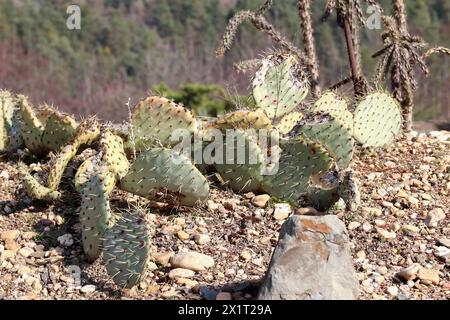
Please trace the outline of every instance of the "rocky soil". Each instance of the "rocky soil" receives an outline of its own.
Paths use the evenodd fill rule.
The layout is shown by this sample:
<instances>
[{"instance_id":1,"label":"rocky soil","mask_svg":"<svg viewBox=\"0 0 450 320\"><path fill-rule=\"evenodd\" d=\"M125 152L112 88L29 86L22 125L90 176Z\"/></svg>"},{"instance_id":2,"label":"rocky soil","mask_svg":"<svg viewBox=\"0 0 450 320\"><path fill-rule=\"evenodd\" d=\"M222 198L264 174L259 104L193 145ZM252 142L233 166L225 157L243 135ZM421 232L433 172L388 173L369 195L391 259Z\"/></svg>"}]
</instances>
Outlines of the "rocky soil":
<instances>
[{"instance_id":1,"label":"rocky soil","mask_svg":"<svg viewBox=\"0 0 450 320\"><path fill-rule=\"evenodd\" d=\"M103 266L98 262L87 264L84 259L80 239L80 226L77 215L78 198L76 194L68 194L64 202L51 205L34 201L25 196L17 177L14 161L3 158L0 162L0 299L251 299L255 297L276 243L280 227L290 214L319 214L312 208L291 208L285 204L273 203L268 196L240 195L214 187L209 200L201 207L193 209L165 207L161 204L144 203L138 198L119 192L114 193L113 202L116 207L126 206L125 197L131 205L147 205L154 234L153 246L154 261L146 278L137 288L121 292L109 278ZM361 184L362 206L355 212L346 211L340 203L332 211L345 222L349 233L354 264L360 284L360 299L448 299L450 295L450 222L449 218L450 196L450 145L448 132L434 132L428 135L411 134L401 139L392 148L381 150L359 150L353 165Z\"/></svg>"}]
</instances>

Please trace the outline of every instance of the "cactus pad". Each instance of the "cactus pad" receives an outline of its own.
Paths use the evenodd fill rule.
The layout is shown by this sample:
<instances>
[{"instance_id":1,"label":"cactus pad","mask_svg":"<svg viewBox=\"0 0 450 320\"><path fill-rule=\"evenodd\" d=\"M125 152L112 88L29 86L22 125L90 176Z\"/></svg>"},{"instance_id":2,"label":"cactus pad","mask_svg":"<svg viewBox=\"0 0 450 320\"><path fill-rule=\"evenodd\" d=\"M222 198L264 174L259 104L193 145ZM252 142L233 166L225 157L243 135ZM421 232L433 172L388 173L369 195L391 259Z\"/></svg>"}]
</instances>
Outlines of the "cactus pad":
<instances>
[{"instance_id":1,"label":"cactus pad","mask_svg":"<svg viewBox=\"0 0 450 320\"><path fill-rule=\"evenodd\" d=\"M209 193L209 185L206 179L191 162L188 158L169 149L161 148L152 148L140 154L130 168L126 176L120 182L120 187L124 190L149 199L159 201L165 201L171 203L192 206L199 202L205 200Z\"/></svg>"},{"instance_id":2,"label":"cactus pad","mask_svg":"<svg viewBox=\"0 0 450 320\"><path fill-rule=\"evenodd\" d=\"M257 72L253 80L253 95L258 107L264 110L269 118L278 118L290 112L302 102L308 93L309 89L309 84L307 79L297 58L292 55L272 55L263 60L261 68Z\"/></svg>"},{"instance_id":3,"label":"cactus pad","mask_svg":"<svg viewBox=\"0 0 450 320\"><path fill-rule=\"evenodd\" d=\"M311 109L312 112L324 112L329 114L342 123L352 134L353 130L353 114L348 110L347 106L347 102L342 98L338 96L332 91L327 91L316 101Z\"/></svg>"},{"instance_id":4,"label":"cactus pad","mask_svg":"<svg viewBox=\"0 0 450 320\"><path fill-rule=\"evenodd\" d=\"M106 129L102 134L100 140L100 144L102 148L102 163L106 165L116 178L118 181L122 178L127 174L129 167L129 163L125 155L123 141L121 137L111 132L110 130Z\"/></svg>"},{"instance_id":5,"label":"cactus pad","mask_svg":"<svg viewBox=\"0 0 450 320\"><path fill-rule=\"evenodd\" d=\"M20 148L24 144L20 128L20 114L19 109L17 105L17 100L10 92L6 91L0 91L0 104L2 111L0 111L3 115L0 119L3 119L4 132L6 135L4 138L4 148L10 151L14 151ZM0 146L0 152L2 149Z\"/></svg>"},{"instance_id":6,"label":"cactus pad","mask_svg":"<svg viewBox=\"0 0 450 320\"><path fill-rule=\"evenodd\" d=\"M173 146L180 141L174 141L171 134L177 129L183 129L192 134L197 131L197 124L195 119L190 111L165 98L154 96L141 101L134 109L132 113L131 122L133 129L135 141L135 146L137 151L142 151L154 146ZM128 145L132 142L128 141Z\"/></svg>"},{"instance_id":7,"label":"cactus pad","mask_svg":"<svg viewBox=\"0 0 450 320\"><path fill-rule=\"evenodd\" d=\"M402 118L400 108L396 100L386 93L373 93L366 96L357 106L354 113L354 136L357 141L364 145L375 147L380 147L392 143L401 129Z\"/></svg>"},{"instance_id":8,"label":"cactus pad","mask_svg":"<svg viewBox=\"0 0 450 320\"><path fill-rule=\"evenodd\" d=\"M42 136L44 132L45 126L45 122L41 121L46 119L40 119L36 114L30 105L27 98L25 96L19 95L18 97L20 109L20 129L26 146L33 154L37 155L41 155L47 152L46 148L42 145Z\"/></svg>"},{"instance_id":9,"label":"cactus pad","mask_svg":"<svg viewBox=\"0 0 450 320\"><path fill-rule=\"evenodd\" d=\"M237 111L229 113L218 119L210 126L221 130L228 129L262 129L271 130L272 128L271 120L267 116L260 108L255 111Z\"/></svg>"},{"instance_id":10,"label":"cactus pad","mask_svg":"<svg viewBox=\"0 0 450 320\"><path fill-rule=\"evenodd\" d=\"M93 261L99 257L102 249L102 241L105 230L109 227L111 216L109 200L109 195L115 185L115 177L104 167L95 165L86 183L80 184L81 192L80 221L82 226L82 238L84 251L89 261Z\"/></svg>"},{"instance_id":11,"label":"cactus pad","mask_svg":"<svg viewBox=\"0 0 450 320\"><path fill-rule=\"evenodd\" d=\"M70 161L77 153L80 146L85 144L89 144L98 139L100 135L100 129L98 124L94 121L87 120L78 126L71 140L67 145L63 147L61 151L52 161L47 179L47 185L49 189L56 190L60 183L65 169L67 165Z\"/></svg>"},{"instance_id":12,"label":"cactus pad","mask_svg":"<svg viewBox=\"0 0 450 320\"><path fill-rule=\"evenodd\" d=\"M279 132L279 133L283 135L288 134L303 117L303 114L299 112L291 112L280 119L280 120L275 127Z\"/></svg>"},{"instance_id":13,"label":"cactus pad","mask_svg":"<svg viewBox=\"0 0 450 320\"><path fill-rule=\"evenodd\" d=\"M328 150L329 155L336 161L338 168L343 169L348 167L353 157L354 142L350 132L342 123L329 114L319 112L306 115L295 127L290 134L292 136L301 135L308 139L319 143Z\"/></svg>"},{"instance_id":14,"label":"cactus pad","mask_svg":"<svg viewBox=\"0 0 450 320\"><path fill-rule=\"evenodd\" d=\"M58 200L62 195L57 191L52 190L44 186L31 175L27 166L23 163L19 163L18 168L18 173L24 188L26 192L31 198L39 200L53 201Z\"/></svg>"},{"instance_id":15,"label":"cactus pad","mask_svg":"<svg viewBox=\"0 0 450 320\"><path fill-rule=\"evenodd\" d=\"M278 198L292 202L296 204L300 199L318 191L313 188L330 188L322 182L333 170L333 161L327 150L317 143L300 137L294 139L282 140L281 146L282 150L280 158L278 171L271 175L264 176L262 183L263 190ZM335 181L330 181L329 184L334 185Z\"/></svg>"},{"instance_id":16,"label":"cactus pad","mask_svg":"<svg viewBox=\"0 0 450 320\"><path fill-rule=\"evenodd\" d=\"M61 147L68 143L74 134L76 130L77 124L75 120L69 116L63 115L56 110L52 108L47 106L43 112L48 113L44 133L43 131L42 142L44 147L50 150L58 151Z\"/></svg>"},{"instance_id":17,"label":"cactus pad","mask_svg":"<svg viewBox=\"0 0 450 320\"><path fill-rule=\"evenodd\" d=\"M246 134L243 130L234 130L235 138L228 140L224 137L223 154L223 159L222 163L215 163L214 166L227 184L236 192L242 192L259 191L261 187L260 183L262 178L261 175L261 170L263 158L262 151L258 144L257 137Z\"/></svg>"},{"instance_id":18,"label":"cactus pad","mask_svg":"<svg viewBox=\"0 0 450 320\"><path fill-rule=\"evenodd\" d=\"M140 283L143 279L147 270L151 255L149 231L145 220L141 212L137 210L131 213L123 213L116 223L106 231L104 238L103 260L106 266L107 272L119 288L130 288Z\"/></svg>"}]
</instances>

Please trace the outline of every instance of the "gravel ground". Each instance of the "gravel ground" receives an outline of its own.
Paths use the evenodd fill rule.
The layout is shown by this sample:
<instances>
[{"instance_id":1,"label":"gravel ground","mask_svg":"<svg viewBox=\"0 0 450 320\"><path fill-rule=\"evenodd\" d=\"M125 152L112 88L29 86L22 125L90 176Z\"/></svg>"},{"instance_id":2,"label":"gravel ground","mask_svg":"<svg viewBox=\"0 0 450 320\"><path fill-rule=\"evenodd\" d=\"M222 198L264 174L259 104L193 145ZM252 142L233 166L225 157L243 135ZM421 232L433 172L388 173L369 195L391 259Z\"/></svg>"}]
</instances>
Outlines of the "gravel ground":
<instances>
[{"instance_id":1,"label":"gravel ground","mask_svg":"<svg viewBox=\"0 0 450 320\"><path fill-rule=\"evenodd\" d=\"M251 299L256 296L259 283L266 270L273 250L277 242L278 231L290 212L286 206L269 202L265 205L264 197L254 198L253 194L239 195L214 187L206 204L194 209L165 207L161 204L144 202L140 199L118 191L112 197L113 207L132 205L147 206L154 236L153 242L154 260L144 282L132 290L120 291L108 277L104 268L99 262L87 264L83 256L77 210L79 200L76 194L67 195L64 202L53 205L30 200L25 196L18 180L14 162L4 159L0 161L0 299ZM360 299L448 299L450 295L450 223L449 216L450 196L450 142L444 140L446 131L429 135L409 135L401 139L392 148L373 151L359 149L353 167L361 183L362 207L355 212L347 212L339 204L333 210L346 224L350 234L352 254L360 283ZM185 250L206 255L193 259L190 270L176 262ZM314 213L312 209L292 209L292 213ZM211 268L211 257L215 263Z\"/></svg>"}]
</instances>

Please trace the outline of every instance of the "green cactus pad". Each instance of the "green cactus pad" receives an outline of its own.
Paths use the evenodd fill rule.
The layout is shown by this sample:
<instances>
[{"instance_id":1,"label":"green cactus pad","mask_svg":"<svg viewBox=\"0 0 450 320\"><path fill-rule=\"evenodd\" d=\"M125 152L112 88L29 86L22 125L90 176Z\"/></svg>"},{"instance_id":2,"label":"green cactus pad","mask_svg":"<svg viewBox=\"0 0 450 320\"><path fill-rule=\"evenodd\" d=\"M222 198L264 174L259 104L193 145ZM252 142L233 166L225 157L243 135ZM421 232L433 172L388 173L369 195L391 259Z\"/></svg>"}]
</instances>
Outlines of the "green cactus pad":
<instances>
[{"instance_id":1,"label":"green cactus pad","mask_svg":"<svg viewBox=\"0 0 450 320\"><path fill-rule=\"evenodd\" d=\"M10 92L6 91L0 91L0 130L0 134L3 138L0 138L0 151L14 151L22 147L24 142L22 136L20 129L20 114L19 109L17 105L17 100Z\"/></svg>"},{"instance_id":2,"label":"green cactus pad","mask_svg":"<svg viewBox=\"0 0 450 320\"><path fill-rule=\"evenodd\" d=\"M68 145L64 146L58 155L52 159L49 173L47 179L47 187L53 190L57 189L60 183L65 169L67 165L70 161L77 153L80 146L85 144L89 144L93 142L99 138L100 134L100 129L98 123L94 121L87 120L78 126L74 135Z\"/></svg>"},{"instance_id":3,"label":"green cactus pad","mask_svg":"<svg viewBox=\"0 0 450 320\"><path fill-rule=\"evenodd\" d=\"M130 168L127 175L120 181L120 187L124 190L132 193L152 200L184 205L191 206L206 199L209 193L209 185L206 179L191 162L188 158L169 149L161 148L152 148L140 154Z\"/></svg>"},{"instance_id":4,"label":"green cactus pad","mask_svg":"<svg viewBox=\"0 0 450 320\"><path fill-rule=\"evenodd\" d=\"M373 93L366 96L357 106L354 113L354 136L357 141L362 144L374 147L380 147L392 143L397 135L400 131L402 122L401 110L396 100L386 93Z\"/></svg>"},{"instance_id":5,"label":"green cactus pad","mask_svg":"<svg viewBox=\"0 0 450 320\"><path fill-rule=\"evenodd\" d=\"M43 146L42 141L42 137L44 132L45 126L45 119L39 119L38 115L34 111L30 105L27 98L24 96L20 95L18 96L20 111L20 128L24 142L26 146L32 153L36 155L40 155L45 154L48 150Z\"/></svg>"},{"instance_id":6,"label":"green cactus pad","mask_svg":"<svg viewBox=\"0 0 450 320\"><path fill-rule=\"evenodd\" d=\"M18 173L21 181L26 192L32 199L50 201L55 201L61 198L61 194L57 191L55 191L45 187L30 174L27 166L23 163L19 163L18 168Z\"/></svg>"},{"instance_id":7,"label":"green cactus pad","mask_svg":"<svg viewBox=\"0 0 450 320\"><path fill-rule=\"evenodd\" d=\"M260 108L255 111L237 111L230 113L226 114L215 121L210 125L213 127L221 130L228 129L262 129L271 130L272 128L271 120L267 116Z\"/></svg>"},{"instance_id":8,"label":"green cactus pad","mask_svg":"<svg viewBox=\"0 0 450 320\"><path fill-rule=\"evenodd\" d=\"M102 148L102 161L109 169L113 173L117 180L119 180L124 177L127 173L129 168L129 163L126 157L124 149L123 141L121 137L111 132L110 130L106 129L102 134L100 140L100 144Z\"/></svg>"},{"instance_id":9,"label":"green cactus pad","mask_svg":"<svg viewBox=\"0 0 450 320\"><path fill-rule=\"evenodd\" d=\"M327 186L323 181L333 170L333 166L334 162L326 149L319 144L300 137L288 140L282 139L281 144L282 153L280 157L278 171L274 171L274 175L267 175L263 177L262 184L263 190L276 197L296 204L300 199L317 192L312 188L330 189L329 185L334 186L335 181L330 181Z\"/></svg>"},{"instance_id":10,"label":"green cactus pad","mask_svg":"<svg viewBox=\"0 0 450 320\"><path fill-rule=\"evenodd\" d=\"M75 188L80 194L84 188L86 184L89 180L90 176L94 169L94 162L95 156L94 156L87 158L78 168L77 173L76 171L74 182Z\"/></svg>"},{"instance_id":11,"label":"green cactus pad","mask_svg":"<svg viewBox=\"0 0 450 320\"><path fill-rule=\"evenodd\" d=\"M123 213L120 219L110 228L106 232L104 238L103 261L109 274L118 287L123 288L130 288L140 283L143 279L147 270L151 255L150 244L151 246L150 234L146 222L142 213L137 210L131 213Z\"/></svg>"},{"instance_id":12,"label":"green cactus pad","mask_svg":"<svg viewBox=\"0 0 450 320\"><path fill-rule=\"evenodd\" d=\"M105 230L109 227L111 216L109 200L109 195L115 185L116 181L112 173L109 172L106 167L100 166L94 166L94 169L91 173L88 180L82 184L80 214L80 220L82 227L82 234L83 248L86 256L89 261L93 261L98 258L102 250L102 241Z\"/></svg>"},{"instance_id":13,"label":"green cactus pad","mask_svg":"<svg viewBox=\"0 0 450 320\"><path fill-rule=\"evenodd\" d=\"M63 146L67 144L73 136L77 128L77 124L75 120L69 116L61 114L56 110L50 107L46 106L43 112L48 114L45 127L42 138L42 142L45 148L53 151L57 151Z\"/></svg>"},{"instance_id":14,"label":"green cactus pad","mask_svg":"<svg viewBox=\"0 0 450 320\"><path fill-rule=\"evenodd\" d=\"M215 163L214 166L227 184L236 192L242 192L259 191L261 188L261 170L263 158L262 151L258 144L257 137L251 136L240 130L234 131L236 138L231 141L227 141L232 145L228 146L226 138L224 136L223 155L223 159L222 163ZM229 146L229 151L226 150Z\"/></svg>"},{"instance_id":15,"label":"green cactus pad","mask_svg":"<svg viewBox=\"0 0 450 320\"><path fill-rule=\"evenodd\" d=\"M282 117L275 127L278 132L283 135L288 134L303 117L303 114L299 112L292 112Z\"/></svg>"},{"instance_id":16,"label":"green cactus pad","mask_svg":"<svg viewBox=\"0 0 450 320\"><path fill-rule=\"evenodd\" d=\"M290 135L295 136L300 135L312 141L316 141L325 147L330 155L336 162L339 169L347 168L351 162L353 155L354 141L348 128L344 126L341 122L337 120L332 116L328 114L319 112L306 115L296 126L291 132Z\"/></svg>"},{"instance_id":17,"label":"green cactus pad","mask_svg":"<svg viewBox=\"0 0 450 320\"><path fill-rule=\"evenodd\" d=\"M177 129L183 129L192 134L197 131L197 124L195 119L190 111L165 98L154 96L141 101L133 110L131 118L131 124L133 128L135 143L135 147L137 151L142 151L154 146L161 146L170 147L180 142L173 139L172 134ZM128 140L127 147L132 143Z\"/></svg>"},{"instance_id":18,"label":"green cactus pad","mask_svg":"<svg viewBox=\"0 0 450 320\"><path fill-rule=\"evenodd\" d=\"M261 68L257 72L253 80L253 95L258 107L264 110L268 117L272 119L281 117L290 112L300 104L308 94L309 88L309 84L306 76L303 72L298 60L294 55L272 55L263 60Z\"/></svg>"},{"instance_id":19,"label":"green cactus pad","mask_svg":"<svg viewBox=\"0 0 450 320\"><path fill-rule=\"evenodd\" d=\"M332 115L335 119L339 121L353 134L353 114L348 110L346 101L331 91L327 91L316 101L311 109L311 112L324 112Z\"/></svg>"}]
</instances>

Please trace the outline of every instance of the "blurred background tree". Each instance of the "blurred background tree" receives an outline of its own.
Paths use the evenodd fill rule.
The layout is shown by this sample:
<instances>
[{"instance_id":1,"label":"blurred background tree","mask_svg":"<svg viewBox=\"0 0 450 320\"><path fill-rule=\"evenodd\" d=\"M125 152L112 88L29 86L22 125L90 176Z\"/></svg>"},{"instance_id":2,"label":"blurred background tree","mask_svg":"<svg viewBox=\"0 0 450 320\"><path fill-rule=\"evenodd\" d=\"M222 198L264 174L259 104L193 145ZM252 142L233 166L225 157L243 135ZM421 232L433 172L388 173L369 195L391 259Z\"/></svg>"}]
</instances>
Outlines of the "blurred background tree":
<instances>
[{"instance_id":1,"label":"blurred background tree","mask_svg":"<svg viewBox=\"0 0 450 320\"><path fill-rule=\"evenodd\" d=\"M237 38L238 44L223 60L216 60L214 52L228 19L238 10L258 8L263 0L85 0L81 1L47 0L1 0L0 5L0 87L29 95L34 103L49 102L65 111L84 116L95 113L104 119L113 120L123 119L126 114L125 102L131 97L133 104L145 97L151 88L185 104L201 115L214 115L234 107L251 104L251 100L238 96L248 93L249 77L236 74L232 66L233 62L256 57L273 45L250 27L243 27ZM325 7L325 0L316 0L312 6L323 88L348 75L345 47L342 34L335 23L319 23ZM416 119L436 118L450 120L449 59L436 56L432 59L430 76L422 82L416 98ZM429 43L450 46L450 4L449 0L407 0L410 31L423 36ZM275 0L268 18L294 42L300 44L300 32L295 0ZM367 75L372 74L376 61L370 56L382 45L378 30L366 30L362 40L364 69ZM67 30L66 25L66 9L69 4L79 4L82 12L82 30ZM384 7L390 10L390 0L381 0Z\"/></svg>"}]
</instances>

